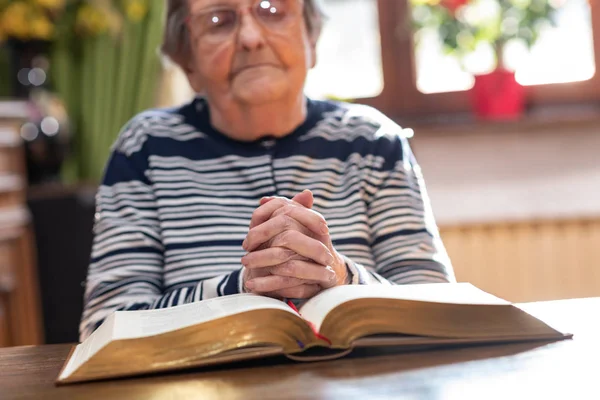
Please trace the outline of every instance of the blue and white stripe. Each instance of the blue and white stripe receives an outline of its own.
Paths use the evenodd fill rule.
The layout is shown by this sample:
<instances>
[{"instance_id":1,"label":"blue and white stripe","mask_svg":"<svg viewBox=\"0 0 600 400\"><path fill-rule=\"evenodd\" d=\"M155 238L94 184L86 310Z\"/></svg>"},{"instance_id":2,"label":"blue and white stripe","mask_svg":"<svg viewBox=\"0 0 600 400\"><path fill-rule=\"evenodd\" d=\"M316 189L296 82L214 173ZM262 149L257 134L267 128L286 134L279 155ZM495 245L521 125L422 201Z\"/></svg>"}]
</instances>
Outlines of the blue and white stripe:
<instances>
[{"instance_id":1,"label":"blue and white stripe","mask_svg":"<svg viewBox=\"0 0 600 400\"><path fill-rule=\"evenodd\" d=\"M336 248L346 259L355 284L444 282L454 280L452 269L433 218L421 173L401 128L370 107L308 100L308 114L306 122L285 138L247 143L237 142L215 131L209 124L209 109L203 97L179 108L148 111L136 116L125 126L113 148L103 182L98 191L94 242L86 287L84 311L80 327L80 337L83 341L113 311L166 307L241 292L241 257L245 254L241 244L247 233L250 219L261 197L272 195L291 197L309 188L315 195L314 209L325 216Z\"/></svg>"}]
</instances>

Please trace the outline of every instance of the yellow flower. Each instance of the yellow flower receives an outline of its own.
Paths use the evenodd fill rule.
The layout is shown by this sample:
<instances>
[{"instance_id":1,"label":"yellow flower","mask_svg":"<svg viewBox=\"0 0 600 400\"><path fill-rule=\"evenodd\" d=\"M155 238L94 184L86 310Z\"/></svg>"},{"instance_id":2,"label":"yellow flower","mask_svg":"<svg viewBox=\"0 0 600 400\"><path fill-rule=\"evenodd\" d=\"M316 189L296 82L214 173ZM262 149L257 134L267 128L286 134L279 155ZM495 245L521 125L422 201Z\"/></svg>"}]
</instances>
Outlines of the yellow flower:
<instances>
[{"instance_id":1,"label":"yellow flower","mask_svg":"<svg viewBox=\"0 0 600 400\"><path fill-rule=\"evenodd\" d=\"M54 31L54 27L50 21L45 16L40 14L30 22L31 37L43 40L48 40L52 38Z\"/></svg>"},{"instance_id":2,"label":"yellow flower","mask_svg":"<svg viewBox=\"0 0 600 400\"><path fill-rule=\"evenodd\" d=\"M65 4L65 0L34 0L34 3L47 9L55 10L64 8Z\"/></svg>"},{"instance_id":3,"label":"yellow flower","mask_svg":"<svg viewBox=\"0 0 600 400\"><path fill-rule=\"evenodd\" d=\"M17 1L12 3L6 8L1 16L0 24L3 28L5 35L17 38L18 39L25 40L29 39L30 33L28 18L31 12L30 5L22 1Z\"/></svg>"},{"instance_id":4,"label":"yellow flower","mask_svg":"<svg viewBox=\"0 0 600 400\"><path fill-rule=\"evenodd\" d=\"M76 18L76 28L81 31L87 34L91 34L96 36L106 33L113 35L117 35L120 31L122 26L122 17L116 8L113 7L111 1L101 0L89 0L90 2L83 5L78 11Z\"/></svg>"},{"instance_id":5,"label":"yellow flower","mask_svg":"<svg viewBox=\"0 0 600 400\"><path fill-rule=\"evenodd\" d=\"M127 16L131 20L135 22L140 22L144 18L148 11L148 6L146 0L124 0L124 5Z\"/></svg>"},{"instance_id":6,"label":"yellow flower","mask_svg":"<svg viewBox=\"0 0 600 400\"><path fill-rule=\"evenodd\" d=\"M109 23L105 13L104 13L99 9L90 5L83 5L78 11L76 19L76 25L85 32L98 35L107 31L109 26Z\"/></svg>"}]
</instances>

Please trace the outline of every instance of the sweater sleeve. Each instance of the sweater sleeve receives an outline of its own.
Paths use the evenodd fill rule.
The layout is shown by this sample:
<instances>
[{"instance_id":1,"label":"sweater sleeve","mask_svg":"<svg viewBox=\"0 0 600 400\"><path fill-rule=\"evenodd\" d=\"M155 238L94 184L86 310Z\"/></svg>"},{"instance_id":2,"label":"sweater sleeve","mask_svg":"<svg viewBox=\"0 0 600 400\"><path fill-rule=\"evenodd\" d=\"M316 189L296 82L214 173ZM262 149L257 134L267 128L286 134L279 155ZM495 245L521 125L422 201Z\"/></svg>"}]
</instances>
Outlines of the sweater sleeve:
<instances>
[{"instance_id":1,"label":"sweater sleeve","mask_svg":"<svg viewBox=\"0 0 600 400\"><path fill-rule=\"evenodd\" d=\"M112 152L103 179L96 196L96 209L91 259L87 275L84 299L84 307L79 329L82 342L113 312L119 310L132 310L162 308L224 295L241 293L240 270L227 274L200 281L194 284L166 291L163 284L164 262L164 249L156 197L151 183L146 174L148 161L141 147L131 151L123 142L135 142L132 137L126 138L136 127L124 131Z\"/></svg>"},{"instance_id":2,"label":"sweater sleeve","mask_svg":"<svg viewBox=\"0 0 600 400\"><path fill-rule=\"evenodd\" d=\"M391 143L386 138L382 167L373 171L369 179L369 186L374 188L371 200L368 205L368 217L371 230L371 249L375 262L375 270L369 269L345 257L352 284L405 284L451 282L455 281L453 269L435 222L422 173L407 140L400 136L392 136Z\"/></svg>"}]
</instances>

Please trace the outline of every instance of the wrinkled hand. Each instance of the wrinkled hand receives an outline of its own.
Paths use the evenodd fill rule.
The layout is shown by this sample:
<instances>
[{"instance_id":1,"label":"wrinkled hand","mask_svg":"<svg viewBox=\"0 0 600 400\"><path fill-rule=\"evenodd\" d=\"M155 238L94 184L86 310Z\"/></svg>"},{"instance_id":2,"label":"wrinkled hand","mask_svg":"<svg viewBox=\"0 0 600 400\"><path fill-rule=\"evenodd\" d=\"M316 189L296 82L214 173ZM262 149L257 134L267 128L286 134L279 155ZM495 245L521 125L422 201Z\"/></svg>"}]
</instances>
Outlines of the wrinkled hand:
<instances>
[{"instance_id":1,"label":"wrinkled hand","mask_svg":"<svg viewBox=\"0 0 600 400\"><path fill-rule=\"evenodd\" d=\"M291 199L276 197L264 198L253 214L248 234L242 246L249 253L240 260L245 267L244 276L244 286L248 291L276 297L291 298L310 298L323 289L347 283L348 275L344 261L333 247L327 224L323 216L311 209L314 201L311 191L305 191Z\"/></svg>"}]
</instances>

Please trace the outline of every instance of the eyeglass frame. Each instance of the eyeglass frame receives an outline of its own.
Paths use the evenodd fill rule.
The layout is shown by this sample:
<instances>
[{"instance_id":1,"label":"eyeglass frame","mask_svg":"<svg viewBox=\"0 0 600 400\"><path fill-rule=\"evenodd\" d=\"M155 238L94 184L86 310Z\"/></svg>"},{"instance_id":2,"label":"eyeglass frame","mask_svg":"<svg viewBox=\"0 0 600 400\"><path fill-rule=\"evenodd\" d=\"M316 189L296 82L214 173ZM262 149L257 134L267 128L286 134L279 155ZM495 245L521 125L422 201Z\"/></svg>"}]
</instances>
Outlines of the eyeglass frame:
<instances>
[{"instance_id":1,"label":"eyeglass frame","mask_svg":"<svg viewBox=\"0 0 600 400\"><path fill-rule=\"evenodd\" d=\"M262 3L266 1L270 2L274 0L254 0L253 4L234 7L221 6L217 6L203 10L197 13L189 14L185 19L185 24L189 32L193 33L192 23L193 19L209 15L216 12L229 11L233 12L235 16L235 20L234 27L221 38L219 38L218 42L231 38L240 28L243 15L248 14L253 16L255 22L262 27L270 32L278 31L281 29L274 29L265 24L261 17L258 15L257 10L266 8L261 6ZM294 13L289 20L292 21L296 18L302 17L304 13L303 10L304 0L280 0L285 2L289 2L296 5L299 12ZM205 37L205 34L198 34L199 38ZM286 28L292 24L288 24Z\"/></svg>"}]
</instances>

